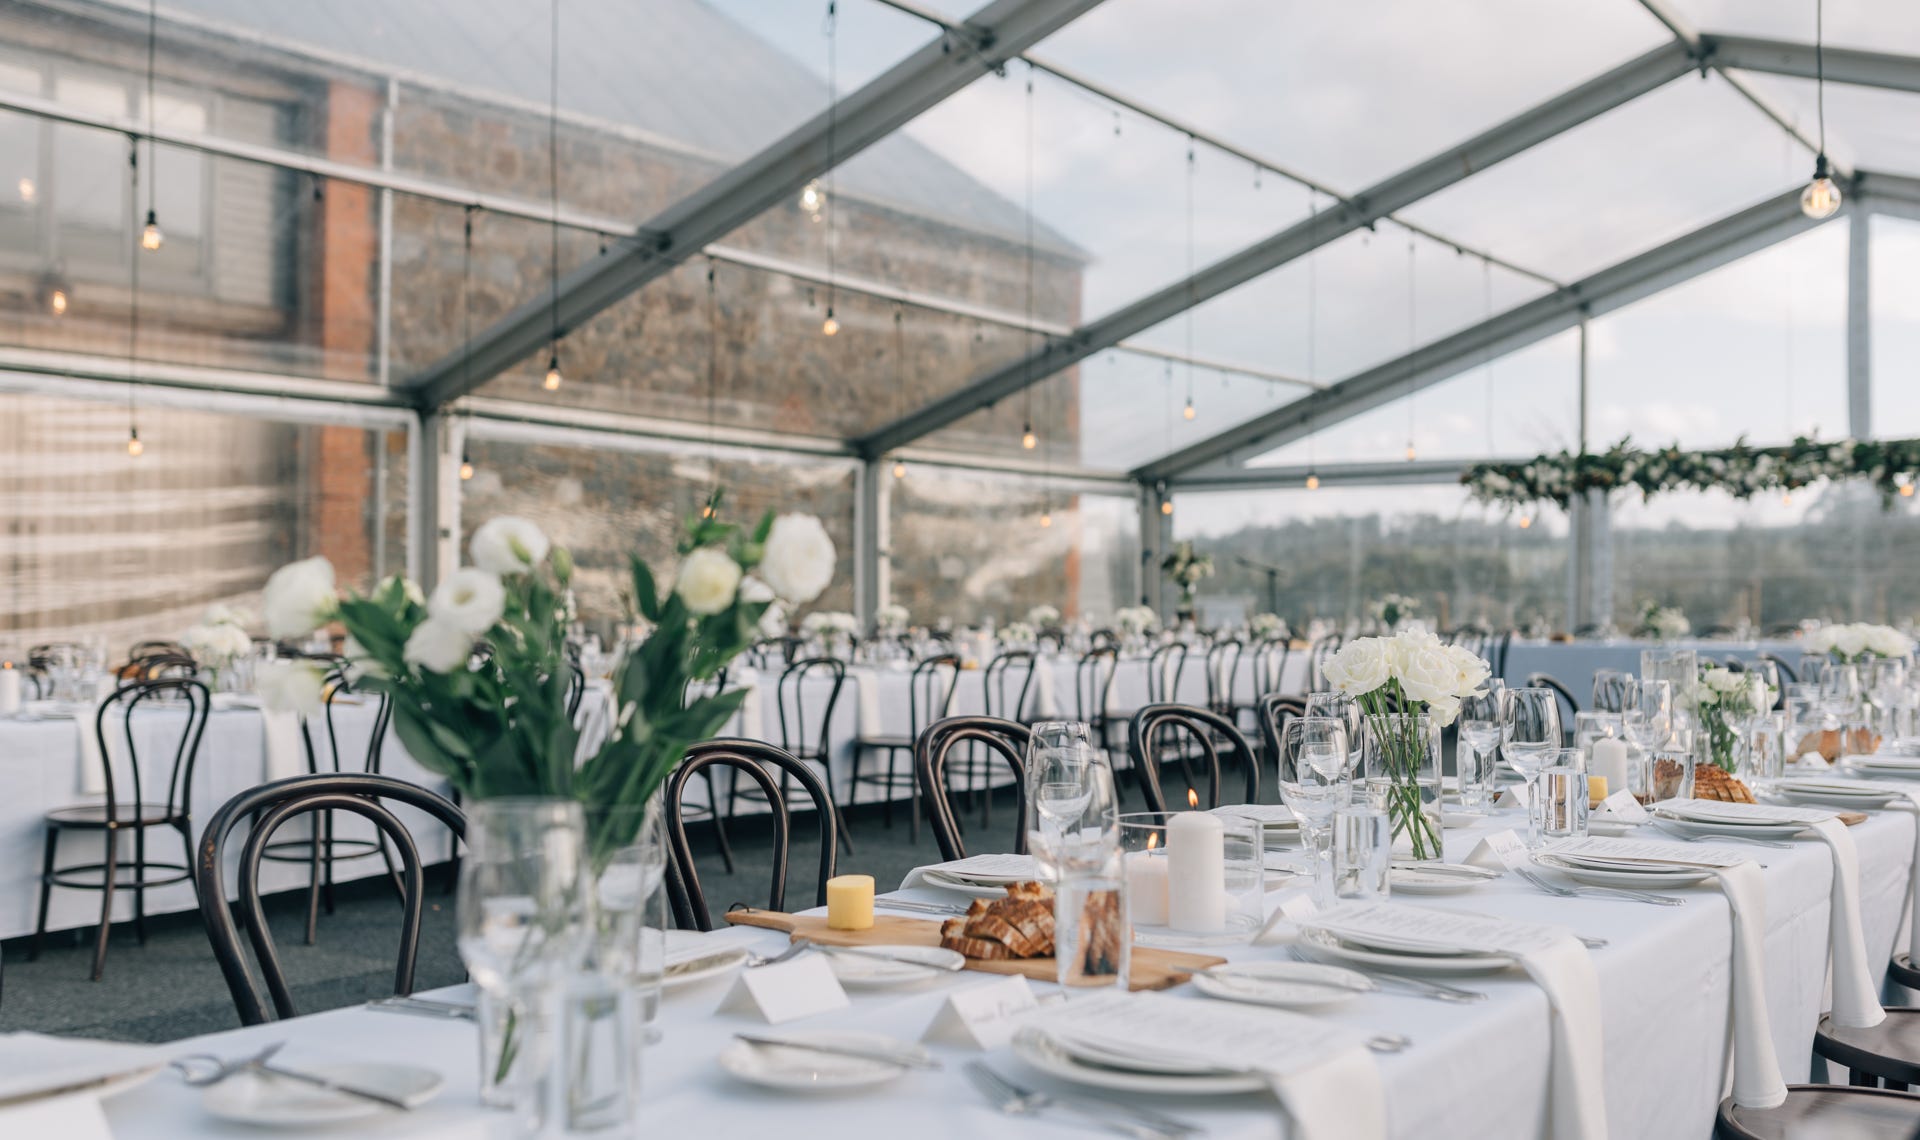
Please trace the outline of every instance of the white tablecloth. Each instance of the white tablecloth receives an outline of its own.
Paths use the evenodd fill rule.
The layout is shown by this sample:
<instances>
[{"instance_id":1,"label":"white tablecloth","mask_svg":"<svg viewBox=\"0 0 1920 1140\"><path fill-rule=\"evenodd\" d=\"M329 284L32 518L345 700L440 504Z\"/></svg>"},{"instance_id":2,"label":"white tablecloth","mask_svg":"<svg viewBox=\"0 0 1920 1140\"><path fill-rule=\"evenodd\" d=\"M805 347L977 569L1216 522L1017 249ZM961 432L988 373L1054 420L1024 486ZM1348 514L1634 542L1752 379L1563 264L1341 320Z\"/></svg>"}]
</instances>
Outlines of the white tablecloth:
<instances>
[{"instance_id":1,"label":"white tablecloth","mask_svg":"<svg viewBox=\"0 0 1920 1140\"><path fill-rule=\"evenodd\" d=\"M1550 898L1515 879L1432 903L1559 925L1611 942L1592 954L1603 1001L1607 1114L1615 1137L1698 1139L1708 1135L1728 1067L1730 916L1724 897L1711 885L1682 891L1687 905L1675 909L1608 900ZM664 1044L647 1052L643 1096L648 1135L698 1134L705 1140L761 1140L770 1135L977 1140L980 1136L1059 1137L1083 1134L1062 1120L1004 1118L988 1110L960 1072L971 1052L940 1047L946 1067L851 1097L782 1096L733 1083L712 1060L731 1034L756 1027L745 1015L715 1012L729 981L722 979L671 992L663 1003ZM1531 1140L1544 1135L1550 1057L1548 1011L1542 993L1516 970L1499 976L1458 979L1490 999L1468 1007L1391 994L1367 995L1323 1016L1361 1030L1403 1032L1413 1040L1407 1052L1380 1057L1391 1136ZM356 1136L450 1140L477 1132L473 1027L355 1009L177 1043L177 1049L233 1056L272 1040L288 1040L285 1062L342 1058L431 1064L449 1077L439 1101L408 1118L367 1125ZM1788 850L1751 848L1765 866L1767 998L1782 1066L1789 1081L1807 1079L1812 1032L1823 1002L1830 859L1823 844L1807 838ZM1866 938L1876 970L1889 958L1905 895L1913 824L1909 816L1889 811L1852 830L1860 853ZM200 1114L195 1092L164 1076L108 1103L117 1140L166 1140L251 1133L223 1129ZM947 991L985 980L964 972L923 989L852 993L852 1007L782 1028L859 1028L916 1039L932 1019ZM1269 1140L1286 1134L1276 1106L1265 1097L1160 1098L1149 1103L1205 1126L1216 1140ZM1041 1086L1049 1084L999 1049L988 1058L1004 1071ZM773 949L785 938L763 930L715 934ZM1241 960L1277 957L1279 950L1250 946L1228 955ZM1449 834L1450 853L1458 859L1477 834ZM954 899L918 889L912 896Z\"/></svg>"}]
</instances>

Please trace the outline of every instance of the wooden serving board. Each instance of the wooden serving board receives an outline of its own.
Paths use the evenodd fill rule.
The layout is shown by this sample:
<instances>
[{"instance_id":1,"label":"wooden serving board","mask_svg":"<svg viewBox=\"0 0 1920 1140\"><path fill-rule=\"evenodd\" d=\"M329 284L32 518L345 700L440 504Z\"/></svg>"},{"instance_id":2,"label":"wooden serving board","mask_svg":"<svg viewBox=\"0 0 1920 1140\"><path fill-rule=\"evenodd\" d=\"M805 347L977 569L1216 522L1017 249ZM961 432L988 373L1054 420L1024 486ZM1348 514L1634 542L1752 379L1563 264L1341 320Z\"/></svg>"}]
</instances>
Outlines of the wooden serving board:
<instances>
[{"instance_id":1,"label":"wooden serving board","mask_svg":"<svg viewBox=\"0 0 1920 1140\"><path fill-rule=\"evenodd\" d=\"M876 945L912 945L939 946L941 921L882 914L874 916L874 926L861 932L829 929L825 915L797 915L758 909L739 909L724 915L729 924L760 927L780 931L826 945L849 946ZM1130 990L1161 990L1183 983L1195 972L1226 963L1225 958L1135 945L1130 956ZM1054 957L1003 960L966 958L965 969L1003 975L1018 975L1041 981L1057 981L1057 963Z\"/></svg>"}]
</instances>

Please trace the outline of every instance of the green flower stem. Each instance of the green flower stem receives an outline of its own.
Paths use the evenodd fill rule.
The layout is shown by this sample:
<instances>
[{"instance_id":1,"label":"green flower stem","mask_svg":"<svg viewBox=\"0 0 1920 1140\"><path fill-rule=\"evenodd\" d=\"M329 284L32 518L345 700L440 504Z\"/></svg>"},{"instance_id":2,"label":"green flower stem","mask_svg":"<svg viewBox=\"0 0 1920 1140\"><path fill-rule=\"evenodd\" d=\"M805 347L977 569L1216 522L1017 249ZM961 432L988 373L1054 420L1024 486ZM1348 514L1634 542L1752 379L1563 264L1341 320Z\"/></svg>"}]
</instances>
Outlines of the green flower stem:
<instances>
[{"instance_id":1,"label":"green flower stem","mask_svg":"<svg viewBox=\"0 0 1920 1140\"><path fill-rule=\"evenodd\" d=\"M1439 827L1424 808L1419 780L1422 764L1428 754L1429 740L1420 725L1431 723L1423 703L1406 700L1396 681L1389 680L1385 686L1360 696L1359 701L1389 782L1387 805L1395 838L1407 836L1415 859L1426 860L1442 858L1442 841Z\"/></svg>"}]
</instances>

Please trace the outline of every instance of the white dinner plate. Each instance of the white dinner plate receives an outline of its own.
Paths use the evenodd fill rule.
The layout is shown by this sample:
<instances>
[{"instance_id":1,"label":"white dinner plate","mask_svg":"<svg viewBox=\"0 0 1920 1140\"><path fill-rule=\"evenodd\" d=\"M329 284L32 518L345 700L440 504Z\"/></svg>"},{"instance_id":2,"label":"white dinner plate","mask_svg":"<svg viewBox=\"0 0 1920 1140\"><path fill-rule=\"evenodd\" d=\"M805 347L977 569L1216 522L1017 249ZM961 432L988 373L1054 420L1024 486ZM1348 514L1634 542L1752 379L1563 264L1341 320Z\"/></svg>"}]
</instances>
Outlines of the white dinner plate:
<instances>
[{"instance_id":1,"label":"white dinner plate","mask_svg":"<svg viewBox=\"0 0 1920 1140\"><path fill-rule=\"evenodd\" d=\"M1270 1087L1267 1078L1258 1073L1223 1075L1180 1075L1156 1074L1099 1066L1074 1057L1051 1038L1037 1032L1025 1031L1016 1035L1012 1043L1015 1054L1024 1062L1043 1073L1074 1084L1117 1091L1177 1095L1215 1095L1262 1091Z\"/></svg>"},{"instance_id":2,"label":"white dinner plate","mask_svg":"<svg viewBox=\"0 0 1920 1140\"><path fill-rule=\"evenodd\" d=\"M1335 963L1343 962L1386 969L1397 972L1465 975L1494 973L1507 969L1514 961L1510 955L1477 953L1455 956L1394 952L1364 948L1344 943L1327 932L1316 929L1303 929L1295 948L1311 957Z\"/></svg>"},{"instance_id":3,"label":"white dinner plate","mask_svg":"<svg viewBox=\"0 0 1920 1140\"><path fill-rule=\"evenodd\" d=\"M1218 999L1300 1010L1329 1008L1344 1004L1373 989L1373 983L1363 975L1350 970L1324 964L1280 961L1257 961L1215 967L1192 974L1192 983L1200 992Z\"/></svg>"},{"instance_id":4,"label":"white dinner plate","mask_svg":"<svg viewBox=\"0 0 1920 1140\"><path fill-rule=\"evenodd\" d=\"M1896 798L1905 798L1901 793L1824 781L1810 781L1798 782L1789 780L1775 784L1772 790L1775 795L1789 803L1857 809L1870 809L1883 808Z\"/></svg>"},{"instance_id":5,"label":"white dinner plate","mask_svg":"<svg viewBox=\"0 0 1920 1140\"><path fill-rule=\"evenodd\" d=\"M1714 876L1712 872L1704 869L1678 868L1671 870L1631 870L1583 866L1547 853L1537 853L1532 858L1534 863L1584 883L1600 886L1638 888L1667 888L1691 886Z\"/></svg>"},{"instance_id":6,"label":"white dinner plate","mask_svg":"<svg viewBox=\"0 0 1920 1140\"><path fill-rule=\"evenodd\" d=\"M1843 761L1841 766L1846 770L1875 778L1908 779L1920 778L1920 766L1904 763L1892 764L1882 763L1880 758L1866 757L1854 757Z\"/></svg>"},{"instance_id":7,"label":"white dinner plate","mask_svg":"<svg viewBox=\"0 0 1920 1140\"><path fill-rule=\"evenodd\" d=\"M1698 821L1666 814L1656 809L1656 815L1662 825L1682 834L1690 836L1742 836L1762 838L1791 838L1806 830L1810 825L1799 822L1750 824Z\"/></svg>"},{"instance_id":8,"label":"white dinner plate","mask_svg":"<svg viewBox=\"0 0 1920 1140\"><path fill-rule=\"evenodd\" d=\"M849 1055L820 1052L798 1047L756 1045L735 1039L720 1051L716 1060L730 1075L749 1083L785 1091L828 1092L865 1088L898 1079L908 1071L904 1066ZM904 1042L878 1034L854 1032L800 1031L781 1034L791 1040L889 1050L909 1048Z\"/></svg>"},{"instance_id":9,"label":"white dinner plate","mask_svg":"<svg viewBox=\"0 0 1920 1140\"><path fill-rule=\"evenodd\" d=\"M1590 817L1588 824L1589 835L1605 837L1626 837L1636 833L1640 825L1614 819L1596 819Z\"/></svg>"},{"instance_id":10,"label":"white dinner plate","mask_svg":"<svg viewBox=\"0 0 1920 1140\"><path fill-rule=\"evenodd\" d=\"M270 1127L306 1127L358 1120L397 1112L392 1107L249 1069L203 1089L202 1106L210 1115L236 1123ZM430 1100L445 1083L440 1073L417 1066L388 1063L287 1063L289 1068L400 1098L415 1107Z\"/></svg>"},{"instance_id":11,"label":"white dinner plate","mask_svg":"<svg viewBox=\"0 0 1920 1140\"><path fill-rule=\"evenodd\" d=\"M945 973L962 969L965 964L964 955L938 946L910 945L864 945L856 948L826 949L825 955L835 975L845 987L860 989L876 989L920 984L938 977Z\"/></svg>"},{"instance_id":12,"label":"white dinner plate","mask_svg":"<svg viewBox=\"0 0 1920 1140\"><path fill-rule=\"evenodd\" d=\"M664 948L667 959L662 985L666 989L674 989L714 977L740 966L747 959L748 951L744 946L723 944L712 946L709 952L701 953L701 949L711 943L712 939L702 932L686 930L666 930L664 934Z\"/></svg>"},{"instance_id":13,"label":"white dinner plate","mask_svg":"<svg viewBox=\"0 0 1920 1140\"><path fill-rule=\"evenodd\" d=\"M1415 866L1398 866L1390 868L1388 877L1390 894L1404 893L1411 895L1440 895L1464 893L1482 886L1492 879L1449 872L1428 871Z\"/></svg>"}]
</instances>

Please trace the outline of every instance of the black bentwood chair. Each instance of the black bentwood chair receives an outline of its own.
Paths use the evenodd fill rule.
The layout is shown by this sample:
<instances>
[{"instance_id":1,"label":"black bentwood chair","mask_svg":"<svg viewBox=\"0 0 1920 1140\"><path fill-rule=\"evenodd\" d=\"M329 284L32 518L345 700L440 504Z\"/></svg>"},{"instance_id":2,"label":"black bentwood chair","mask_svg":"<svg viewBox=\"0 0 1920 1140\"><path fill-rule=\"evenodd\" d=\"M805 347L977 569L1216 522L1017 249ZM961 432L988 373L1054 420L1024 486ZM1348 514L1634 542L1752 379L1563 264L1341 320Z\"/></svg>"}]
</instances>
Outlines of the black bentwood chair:
<instances>
[{"instance_id":1,"label":"black bentwood chair","mask_svg":"<svg viewBox=\"0 0 1920 1140\"><path fill-rule=\"evenodd\" d=\"M782 673L776 685L776 714L783 752L792 759L817 764L823 773L830 796L832 787L832 752L831 731L833 716L846 681L846 663L834 658L819 657L793 661ZM810 680L829 684L827 699L817 710L817 732L809 733L808 703L805 690ZM836 817L840 841L851 854L852 844L844 820ZM738 773L729 773L729 817L732 813ZM791 782L783 775L781 785L782 794L791 794ZM750 798L759 798L750 787L745 794Z\"/></svg>"},{"instance_id":2,"label":"black bentwood chair","mask_svg":"<svg viewBox=\"0 0 1920 1140\"><path fill-rule=\"evenodd\" d=\"M1096 745L1117 765L1118 758L1114 738L1114 725L1120 714L1109 711L1118 668L1118 651L1111 643L1091 649L1080 658L1075 668L1075 718L1090 725Z\"/></svg>"},{"instance_id":3,"label":"black bentwood chair","mask_svg":"<svg viewBox=\"0 0 1920 1140\"><path fill-rule=\"evenodd\" d=\"M366 818L399 853L402 919L393 993L400 995L411 993L421 927L423 891L422 860L413 836L387 806L390 801L415 808L446 824L457 840L464 837L465 817L451 802L413 783L377 774L323 774L288 778L258 786L231 799L214 815L201 838L195 872L201 912L212 948L243 1024L250 1025L298 1016L264 913L258 875L273 833L294 816L319 812L346 812ZM226 893L225 844L231 832L248 819L254 821L238 856L238 903L229 906ZM263 1003L241 947L233 911L239 911L253 955L273 1006L271 1016Z\"/></svg>"},{"instance_id":4,"label":"black bentwood chair","mask_svg":"<svg viewBox=\"0 0 1920 1140\"><path fill-rule=\"evenodd\" d=\"M1258 729L1268 762L1273 766L1277 776L1284 730L1290 719L1307 716L1306 701L1304 697L1274 693L1260 699L1257 711Z\"/></svg>"},{"instance_id":5,"label":"black bentwood chair","mask_svg":"<svg viewBox=\"0 0 1920 1140\"><path fill-rule=\"evenodd\" d=\"M192 880L188 864L193 847L190 810L193 772L210 707L210 694L200 682L185 677L126 682L98 707L93 730L104 772L104 802L56 809L45 814L45 843L36 929L27 959L36 960L45 936L51 892L55 887L100 891L103 899L90 978L98 982L103 973L116 889L133 891L135 931L141 944L145 944L144 907L146 890ZM177 724L154 729L149 735L177 732L163 798L149 802L136 728L162 717L177 718ZM102 862L55 867L59 837L68 830L98 833L104 842ZM147 859L146 831L154 827L168 827L180 836L183 861L165 864ZM108 718L118 715L132 800L124 799L116 780L108 736ZM132 864L122 867L119 838L130 832L134 839Z\"/></svg>"},{"instance_id":6,"label":"black bentwood chair","mask_svg":"<svg viewBox=\"0 0 1920 1140\"><path fill-rule=\"evenodd\" d=\"M1721 1102L1712 1134L1717 1140L1908 1140L1920 1134L1920 1096L1900 1091L1820 1085L1788 1085L1788 1097L1782 1105L1769 1109L1737 1108L1729 1097Z\"/></svg>"},{"instance_id":7,"label":"black bentwood chair","mask_svg":"<svg viewBox=\"0 0 1920 1140\"><path fill-rule=\"evenodd\" d=\"M1210 809L1221 805L1220 792L1224 775L1222 752L1237 756L1245 771L1243 803L1252 804L1259 801L1259 756L1241 732L1221 715L1198 707L1174 704L1157 704L1144 707L1133 716L1130 731L1130 751L1149 810L1162 813L1169 809L1155 756L1169 754L1161 743L1171 738L1172 753L1180 758L1189 789L1196 793L1189 764L1193 759L1203 762L1209 789L1203 805Z\"/></svg>"},{"instance_id":8,"label":"black bentwood chair","mask_svg":"<svg viewBox=\"0 0 1920 1140\"><path fill-rule=\"evenodd\" d=\"M826 881L834 875L838 826L836 809L827 786L813 768L780 749L760 741L728 738L701 743L689 750L686 760L671 773L666 786L666 826L673 871L668 880L669 895L677 927L705 931L714 929L713 919L698 877L688 837L682 803L687 782L719 764L746 774L768 805L773 824L771 886L768 909L784 910L791 825L784 789L792 779L808 792L818 816L821 851L816 905L826 904Z\"/></svg>"},{"instance_id":9,"label":"black bentwood chair","mask_svg":"<svg viewBox=\"0 0 1920 1140\"><path fill-rule=\"evenodd\" d=\"M984 749L988 760L997 755L1013 772L1016 801L1014 836L1010 850L1018 855L1026 852L1027 800L1024 759L1032 735L1029 727L1007 719L985 716L959 716L941 720L922 733L914 749L916 775L927 803L932 828L944 861L966 858L967 852L950 799L947 782L950 762L956 748L964 746L969 756L960 762L970 764L975 749Z\"/></svg>"},{"instance_id":10,"label":"black bentwood chair","mask_svg":"<svg viewBox=\"0 0 1920 1140\"><path fill-rule=\"evenodd\" d=\"M859 736L855 741L855 760L848 806L857 804L860 787L867 784L881 789L883 800L883 826L891 828L894 793L904 786L909 792L911 803L909 822L911 839L917 844L920 812L920 790L913 773L913 747L924 725L948 716L957 689L961 665L958 655L942 654L927 657L915 665L908 682L909 710L909 731L907 735ZM861 773L858 759L871 750L885 753L885 772ZM895 765L903 754L906 759L906 772L898 772Z\"/></svg>"}]
</instances>

